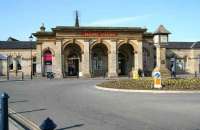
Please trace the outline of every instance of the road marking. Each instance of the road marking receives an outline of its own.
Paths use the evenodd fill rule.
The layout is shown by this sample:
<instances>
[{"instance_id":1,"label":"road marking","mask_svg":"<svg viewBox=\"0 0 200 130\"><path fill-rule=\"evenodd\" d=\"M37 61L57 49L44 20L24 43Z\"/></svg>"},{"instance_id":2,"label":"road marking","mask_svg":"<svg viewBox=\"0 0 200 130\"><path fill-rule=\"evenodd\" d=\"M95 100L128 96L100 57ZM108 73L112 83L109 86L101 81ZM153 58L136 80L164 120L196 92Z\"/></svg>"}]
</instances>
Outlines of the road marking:
<instances>
[{"instance_id":1,"label":"road marking","mask_svg":"<svg viewBox=\"0 0 200 130\"><path fill-rule=\"evenodd\" d=\"M9 116L10 116L18 121L28 128L32 130L41 130L38 125L37 125L32 121L26 118L20 114L16 112L10 108L9 109Z\"/></svg>"},{"instance_id":2,"label":"road marking","mask_svg":"<svg viewBox=\"0 0 200 130\"><path fill-rule=\"evenodd\" d=\"M192 93L190 94L195 93L200 93L199 89L198 91L179 91L173 90L175 91L168 90L170 91L162 90L135 90L121 89L110 88L106 88L98 86L95 86L96 89L108 91L119 92L135 93L147 93L162 94L160 93L165 94L170 94L171 93L172 94L174 93L177 94L175 93L179 94L177 93L182 94L180 93L185 94L183 93L187 94L188 92L188 94Z\"/></svg>"}]
</instances>

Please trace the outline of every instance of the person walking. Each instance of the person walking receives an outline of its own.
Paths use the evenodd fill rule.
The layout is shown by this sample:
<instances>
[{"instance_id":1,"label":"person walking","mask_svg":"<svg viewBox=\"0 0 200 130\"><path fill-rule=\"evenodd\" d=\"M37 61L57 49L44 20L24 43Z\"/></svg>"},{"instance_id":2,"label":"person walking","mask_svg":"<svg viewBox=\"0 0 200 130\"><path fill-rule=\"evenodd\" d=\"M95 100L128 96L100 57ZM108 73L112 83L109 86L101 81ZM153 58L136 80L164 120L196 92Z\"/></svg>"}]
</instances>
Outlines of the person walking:
<instances>
[{"instance_id":1,"label":"person walking","mask_svg":"<svg viewBox=\"0 0 200 130\"><path fill-rule=\"evenodd\" d=\"M171 76L172 78L176 78L175 65L173 64L171 64Z\"/></svg>"}]
</instances>

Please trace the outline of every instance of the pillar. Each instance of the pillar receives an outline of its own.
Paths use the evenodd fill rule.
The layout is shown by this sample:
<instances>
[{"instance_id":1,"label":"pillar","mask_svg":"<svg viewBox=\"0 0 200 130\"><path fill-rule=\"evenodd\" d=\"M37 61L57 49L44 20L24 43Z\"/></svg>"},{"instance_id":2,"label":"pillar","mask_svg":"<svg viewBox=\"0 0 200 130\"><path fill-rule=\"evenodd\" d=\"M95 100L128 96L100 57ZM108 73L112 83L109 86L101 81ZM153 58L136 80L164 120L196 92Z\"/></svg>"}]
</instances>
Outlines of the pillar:
<instances>
[{"instance_id":1,"label":"pillar","mask_svg":"<svg viewBox=\"0 0 200 130\"><path fill-rule=\"evenodd\" d=\"M41 76L42 74L42 48L41 44L37 44L36 49L37 49L36 58L36 72L38 76Z\"/></svg>"},{"instance_id":2,"label":"pillar","mask_svg":"<svg viewBox=\"0 0 200 130\"><path fill-rule=\"evenodd\" d=\"M84 46L82 56L82 73L83 77L91 77L90 70L90 42L88 40L84 40L86 41L82 41L84 42Z\"/></svg>"},{"instance_id":3,"label":"pillar","mask_svg":"<svg viewBox=\"0 0 200 130\"><path fill-rule=\"evenodd\" d=\"M118 77L117 70L117 48L116 43L117 45L116 41L109 40L108 43L110 44L110 48L108 48L109 53L108 54L108 77L111 78Z\"/></svg>"},{"instance_id":4,"label":"pillar","mask_svg":"<svg viewBox=\"0 0 200 130\"><path fill-rule=\"evenodd\" d=\"M8 62L7 64L7 59L3 60L2 61L2 73L3 75L7 75L7 71L8 65L7 66Z\"/></svg>"},{"instance_id":5,"label":"pillar","mask_svg":"<svg viewBox=\"0 0 200 130\"><path fill-rule=\"evenodd\" d=\"M135 63L134 68L135 70L139 70L139 69L143 70L143 48L142 41L137 41L137 48L134 48L135 53L134 58L135 62L133 63Z\"/></svg>"},{"instance_id":6,"label":"pillar","mask_svg":"<svg viewBox=\"0 0 200 130\"><path fill-rule=\"evenodd\" d=\"M62 45L60 44L62 44L61 40L57 40L55 44L55 48L51 48L54 49L55 54L53 58L53 62L52 60L53 64L53 71L55 74L55 78L63 78L62 69Z\"/></svg>"}]
</instances>

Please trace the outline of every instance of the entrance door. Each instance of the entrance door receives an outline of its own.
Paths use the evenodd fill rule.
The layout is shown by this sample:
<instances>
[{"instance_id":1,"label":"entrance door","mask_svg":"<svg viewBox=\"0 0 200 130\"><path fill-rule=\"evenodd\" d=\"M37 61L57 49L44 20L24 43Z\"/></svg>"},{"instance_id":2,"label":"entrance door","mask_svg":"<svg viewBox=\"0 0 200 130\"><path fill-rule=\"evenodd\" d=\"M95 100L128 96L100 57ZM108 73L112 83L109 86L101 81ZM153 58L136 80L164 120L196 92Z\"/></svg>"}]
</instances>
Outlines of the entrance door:
<instances>
[{"instance_id":1,"label":"entrance door","mask_svg":"<svg viewBox=\"0 0 200 130\"><path fill-rule=\"evenodd\" d=\"M134 48L131 46L133 45L131 45L127 43L128 44L125 44L121 45L118 49L118 75L127 76L129 76L130 73L134 67L134 56L133 51L134 53Z\"/></svg>"},{"instance_id":2,"label":"entrance door","mask_svg":"<svg viewBox=\"0 0 200 130\"><path fill-rule=\"evenodd\" d=\"M52 72L52 55L50 51L49 50L45 52L43 57L44 65L44 70L43 75L46 76L47 72Z\"/></svg>"},{"instance_id":3,"label":"entrance door","mask_svg":"<svg viewBox=\"0 0 200 130\"><path fill-rule=\"evenodd\" d=\"M94 53L93 60L93 66L92 64L93 68L93 72L95 76L104 76L105 74L104 64L103 60L103 56L96 56Z\"/></svg>"},{"instance_id":4,"label":"entrance door","mask_svg":"<svg viewBox=\"0 0 200 130\"><path fill-rule=\"evenodd\" d=\"M78 76L79 74L79 59L68 59L68 76Z\"/></svg>"}]
</instances>

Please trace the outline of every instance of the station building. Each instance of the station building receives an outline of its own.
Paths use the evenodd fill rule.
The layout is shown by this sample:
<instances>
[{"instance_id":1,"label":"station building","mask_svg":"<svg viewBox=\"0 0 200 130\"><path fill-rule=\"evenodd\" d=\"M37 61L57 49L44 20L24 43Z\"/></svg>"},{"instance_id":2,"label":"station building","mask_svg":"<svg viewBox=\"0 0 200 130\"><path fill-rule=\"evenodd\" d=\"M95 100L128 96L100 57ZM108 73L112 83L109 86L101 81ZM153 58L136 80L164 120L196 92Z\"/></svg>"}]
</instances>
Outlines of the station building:
<instances>
[{"instance_id":1,"label":"station building","mask_svg":"<svg viewBox=\"0 0 200 130\"><path fill-rule=\"evenodd\" d=\"M39 76L45 76L47 72L54 72L57 78L71 77L75 76L84 77L108 77L110 78L122 76L131 76L134 70L139 70L143 71L145 76L151 76L151 73L156 66L161 68L163 75L170 72L169 71L171 64L175 63L176 67L176 72L182 74L200 72L200 42L171 42L169 39L169 34L172 34L161 24L155 32L148 32L146 28L136 27L93 27L79 26L78 19L76 19L75 26L58 26L54 28L50 32L46 31L44 25L41 26L39 31L32 34L36 37L36 41L19 41L13 38L10 38L6 41L0 41L0 75L10 75L17 76L17 74L22 73L26 76L34 75Z\"/></svg>"}]
</instances>

